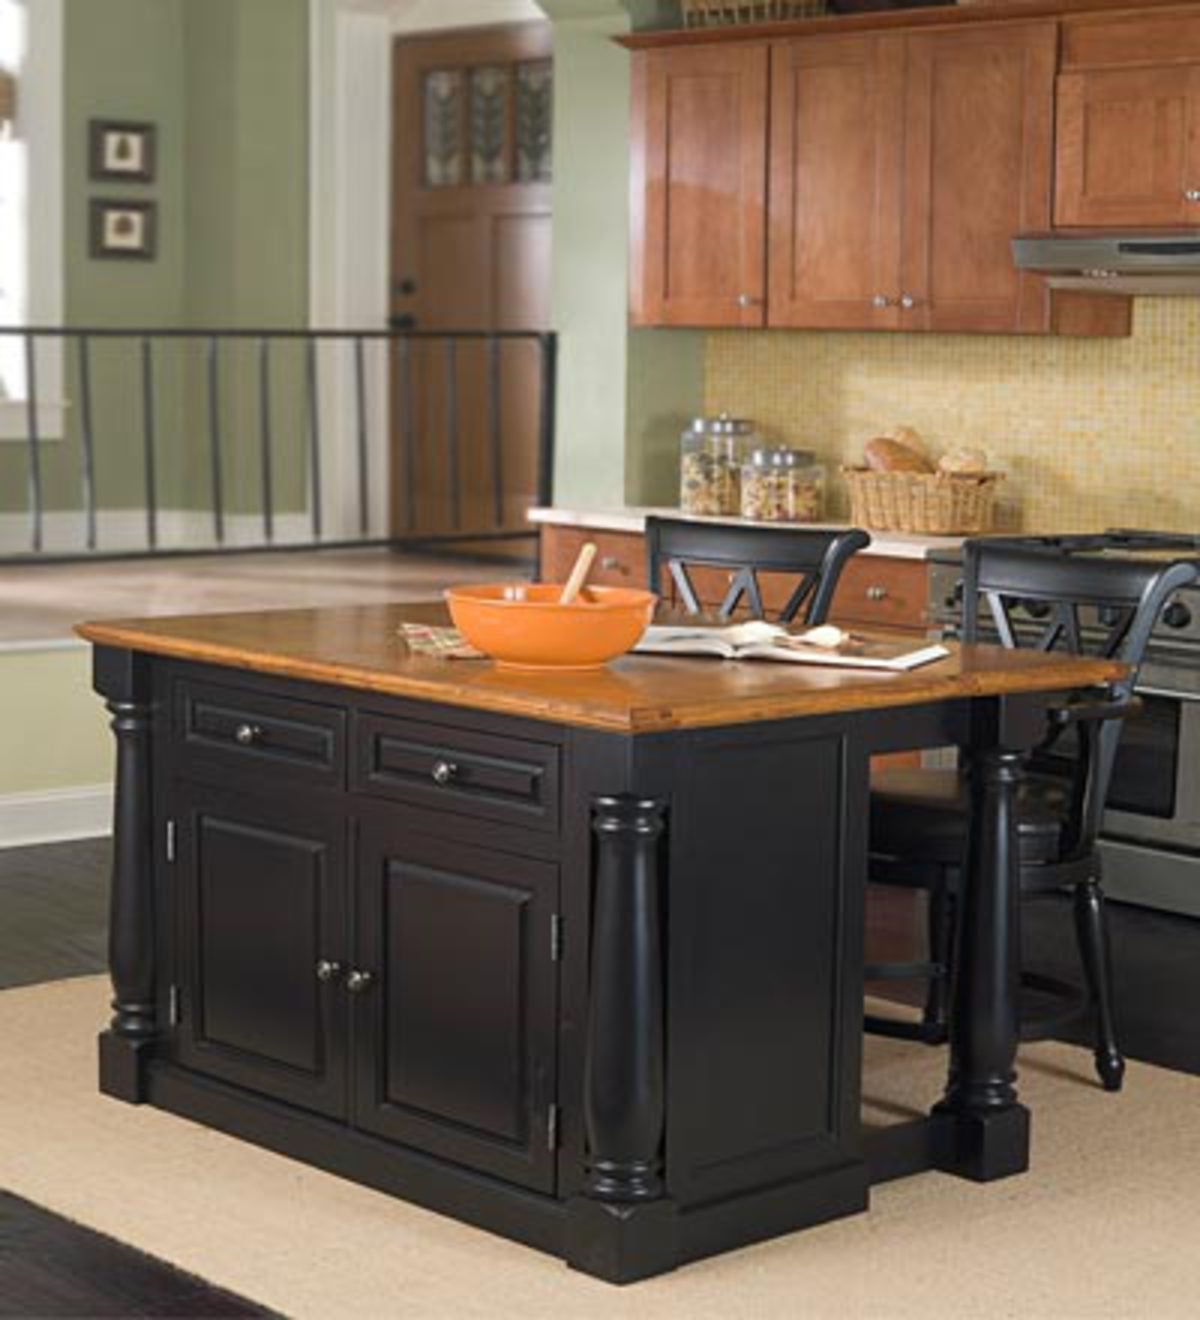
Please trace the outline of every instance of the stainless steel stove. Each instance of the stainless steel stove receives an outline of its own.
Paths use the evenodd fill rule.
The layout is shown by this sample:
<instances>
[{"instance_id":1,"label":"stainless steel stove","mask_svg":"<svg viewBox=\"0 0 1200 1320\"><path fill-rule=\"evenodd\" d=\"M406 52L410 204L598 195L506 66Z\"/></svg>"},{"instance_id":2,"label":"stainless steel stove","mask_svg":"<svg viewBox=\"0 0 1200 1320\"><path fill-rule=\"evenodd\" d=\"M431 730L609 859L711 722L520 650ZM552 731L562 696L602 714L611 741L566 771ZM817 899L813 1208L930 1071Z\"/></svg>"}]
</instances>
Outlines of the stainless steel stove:
<instances>
[{"instance_id":1,"label":"stainless steel stove","mask_svg":"<svg viewBox=\"0 0 1200 1320\"><path fill-rule=\"evenodd\" d=\"M1183 590L1169 602L1155 628L1136 686L1145 706L1141 715L1127 723L1113 776L1102 840L1105 890L1111 898L1200 917L1200 588ZM1073 553L1164 558L1200 558L1200 536L1121 530L1100 535L1027 538L1032 542L1058 547ZM929 617L941 637L956 638L962 614L961 561L957 555L939 554L931 561ZM1081 611L1084 633L1107 634L1097 611ZM1025 622L1030 634L1043 628L1031 615ZM1022 612L1013 618L1020 632Z\"/></svg>"}]
</instances>

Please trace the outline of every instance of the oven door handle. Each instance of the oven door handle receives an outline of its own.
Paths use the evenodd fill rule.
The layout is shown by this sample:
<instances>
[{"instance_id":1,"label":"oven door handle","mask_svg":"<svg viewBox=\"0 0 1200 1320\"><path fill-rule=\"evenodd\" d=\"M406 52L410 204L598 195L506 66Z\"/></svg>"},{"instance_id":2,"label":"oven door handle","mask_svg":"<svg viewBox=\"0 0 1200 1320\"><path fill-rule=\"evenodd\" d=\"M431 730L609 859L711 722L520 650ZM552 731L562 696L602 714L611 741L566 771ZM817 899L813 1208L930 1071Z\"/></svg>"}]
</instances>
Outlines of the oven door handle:
<instances>
[{"instance_id":1,"label":"oven door handle","mask_svg":"<svg viewBox=\"0 0 1200 1320\"><path fill-rule=\"evenodd\" d=\"M1140 696L1178 701L1182 703L1195 704L1200 702L1200 692L1185 692L1173 689L1161 688L1138 684L1136 694Z\"/></svg>"}]
</instances>

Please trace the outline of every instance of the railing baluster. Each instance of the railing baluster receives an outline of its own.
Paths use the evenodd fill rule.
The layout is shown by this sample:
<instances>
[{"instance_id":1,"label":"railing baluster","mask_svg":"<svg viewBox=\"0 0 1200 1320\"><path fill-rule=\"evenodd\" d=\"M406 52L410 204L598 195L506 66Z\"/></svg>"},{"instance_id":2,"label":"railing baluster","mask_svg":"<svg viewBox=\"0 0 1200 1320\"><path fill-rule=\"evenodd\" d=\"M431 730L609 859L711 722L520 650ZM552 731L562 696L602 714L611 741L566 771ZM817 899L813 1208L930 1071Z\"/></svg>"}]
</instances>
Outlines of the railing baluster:
<instances>
[{"instance_id":1,"label":"railing baluster","mask_svg":"<svg viewBox=\"0 0 1200 1320\"><path fill-rule=\"evenodd\" d=\"M460 436L460 425L458 387L458 363L457 340L449 335L445 342L447 472L450 489L451 517L454 528L459 528L462 522L460 456L459 452Z\"/></svg>"},{"instance_id":2,"label":"railing baluster","mask_svg":"<svg viewBox=\"0 0 1200 1320\"><path fill-rule=\"evenodd\" d=\"M94 442L90 359L90 341L88 335L81 335L77 343L80 392L80 416L82 451L82 483L86 522L86 542L88 550L95 550L97 546L97 525Z\"/></svg>"},{"instance_id":3,"label":"railing baluster","mask_svg":"<svg viewBox=\"0 0 1200 1320\"><path fill-rule=\"evenodd\" d=\"M407 336L396 341L398 369L401 426L405 480L405 515L406 527L409 532L415 531L417 520L416 492L415 418L413 357L411 341Z\"/></svg>"},{"instance_id":4,"label":"railing baluster","mask_svg":"<svg viewBox=\"0 0 1200 1320\"><path fill-rule=\"evenodd\" d=\"M266 336L260 339L259 366L261 472L263 507L263 529L265 539L269 545L274 539L274 503L273 494L270 341Z\"/></svg>"},{"instance_id":5,"label":"railing baluster","mask_svg":"<svg viewBox=\"0 0 1200 1320\"><path fill-rule=\"evenodd\" d=\"M208 403L210 446L211 484L213 521L215 539L219 545L224 545L225 535L223 473L221 445L219 342L215 335L208 339L207 356Z\"/></svg>"},{"instance_id":6,"label":"railing baluster","mask_svg":"<svg viewBox=\"0 0 1200 1320\"><path fill-rule=\"evenodd\" d=\"M309 451L311 510L311 522L314 540L320 540L322 535L321 461L320 448L321 440L319 382L318 374L317 343L316 338L309 338L306 347L306 364L309 423Z\"/></svg>"},{"instance_id":7,"label":"railing baluster","mask_svg":"<svg viewBox=\"0 0 1200 1320\"><path fill-rule=\"evenodd\" d=\"M502 397L501 350L500 341L493 336L488 341L488 412L491 450L494 516L495 526L503 527L505 516Z\"/></svg>"},{"instance_id":8,"label":"railing baluster","mask_svg":"<svg viewBox=\"0 0 1200 1320\"><path fill-rule=\"evenodd\" d=\"M368 536L370 522L368 432L365 364L363 339L359 337L354 340L358 461L359 526L362 537Z\"/></svg>"},{"instance_id":9,"label":"railing baluster","mask_svg":"<svg viewBox=\"0 0 1200 1320\"><path fill-rule=\"evenodd\" d=\"M158 544L157 492L156 471L156 423L152 340L145 336L141 343L144 479L145 484L147 541L151 550L156 549Z\"/></svg>"},{"instance_id":10,"label":"railing baluster","mask_svg":"<svg viewBox=\"0 0 1200 1320\"><path fill-rule=\"evenodd\" d=\"M540 365L539 435L537 489L537 503L543 507L552 504L555 449L557 374L557 339L553 333L544 333L539 337Z\"/></svg>"},{"instance_id":11,"label":"railing baluster","mask_svg":"<svg viewBox=\"0 0 1200 1320\"><path fill-rule=\"evenodd\" d=\"M31 523L31 544L33 553L40 553L43 548L43 506L38 407L38 392L36 368L36 348L34 335L27 333L24 338L26 377L28 444L28 488Z\"/></svg>"}]
</instances>

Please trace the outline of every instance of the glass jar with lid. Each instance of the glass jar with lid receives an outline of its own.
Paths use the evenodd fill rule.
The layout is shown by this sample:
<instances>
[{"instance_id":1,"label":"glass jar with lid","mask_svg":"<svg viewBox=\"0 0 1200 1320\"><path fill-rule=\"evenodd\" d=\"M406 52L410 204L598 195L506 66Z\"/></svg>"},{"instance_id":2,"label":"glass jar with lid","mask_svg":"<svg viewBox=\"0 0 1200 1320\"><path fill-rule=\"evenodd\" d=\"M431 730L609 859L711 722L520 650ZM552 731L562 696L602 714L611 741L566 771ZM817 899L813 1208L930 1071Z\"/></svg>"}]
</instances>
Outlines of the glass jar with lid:
<instances>
[{"instance_id":1,"label":"glass jar with lid","mask_svg":"<svg viewBox=\"0 0 1200 1320\"><path fill-rule=\"evenodd\" d=\"M722 414L716 418L696 418L682 434L680 466L680 508L687 514L702 516L738 516L740 508L740 483L743 455L753 443L754 427L751 422Z\"/></svg>"},{"instance_id":2,"label":"glass jar with lid","mask_svg":"<svg viewBox=\"0 0 1200 1320\"><path fill-rule=\"evenodd\" d=\"M740 513L746 519L771 522L815 522L821 519L824 504L825 470L811 451L783 447L769 448L756 448L743 463L740 486Z\"/></svg>"}]
</instances>

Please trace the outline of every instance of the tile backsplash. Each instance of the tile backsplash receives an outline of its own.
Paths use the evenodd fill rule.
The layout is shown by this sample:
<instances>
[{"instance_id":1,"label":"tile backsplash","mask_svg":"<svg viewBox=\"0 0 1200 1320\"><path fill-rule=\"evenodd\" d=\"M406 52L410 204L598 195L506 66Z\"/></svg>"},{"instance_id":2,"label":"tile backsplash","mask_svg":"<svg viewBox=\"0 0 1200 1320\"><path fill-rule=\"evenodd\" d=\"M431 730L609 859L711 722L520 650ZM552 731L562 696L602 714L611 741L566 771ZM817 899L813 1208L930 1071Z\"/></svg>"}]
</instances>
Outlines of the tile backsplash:
<instances>
[{"instance_id":1,"label":"tile backsplash","mask_svg":"<svg viewBox=\"0 0 1200 1320\"><path fill-rule=\"evenodd\" d=\"M832 332L716 332L706 340L705 408L753 418L768 441L813 449L830 466L831 514L848 513L848 495L838 467L861 461L862 443L899 423L917 427L935 455L962 445L986 449L994 467L1006 473L999 514L1002 525L1037 530L1097 530L1114 524L1200 532L1200 298L1138 299L1132 338L1103 340Z\"/></svg>"}]
</instances>

